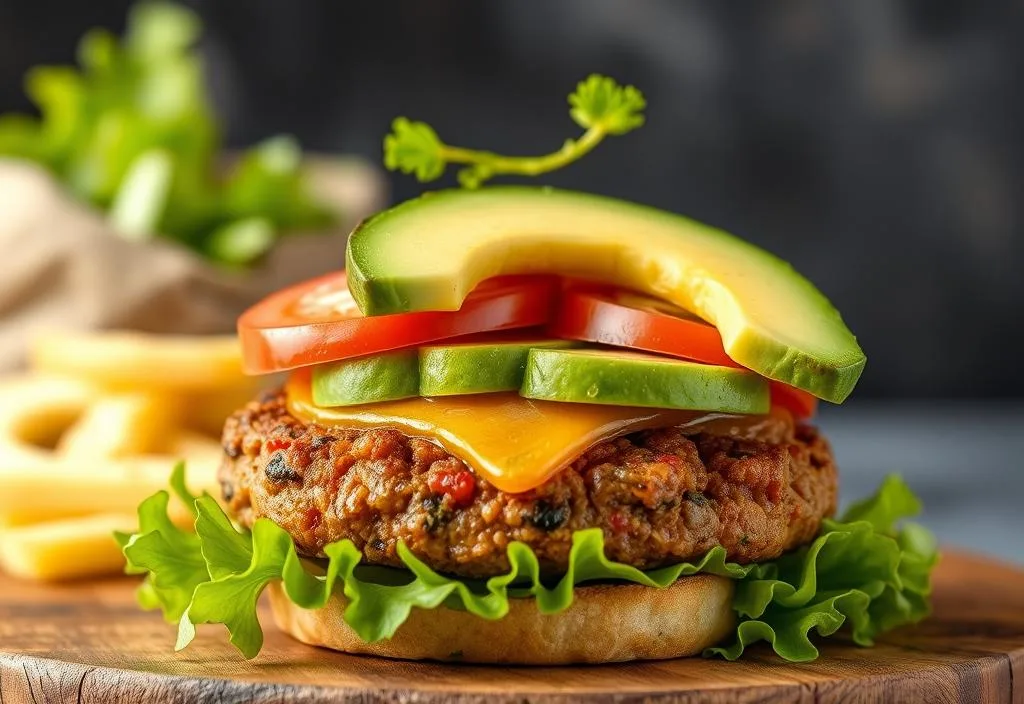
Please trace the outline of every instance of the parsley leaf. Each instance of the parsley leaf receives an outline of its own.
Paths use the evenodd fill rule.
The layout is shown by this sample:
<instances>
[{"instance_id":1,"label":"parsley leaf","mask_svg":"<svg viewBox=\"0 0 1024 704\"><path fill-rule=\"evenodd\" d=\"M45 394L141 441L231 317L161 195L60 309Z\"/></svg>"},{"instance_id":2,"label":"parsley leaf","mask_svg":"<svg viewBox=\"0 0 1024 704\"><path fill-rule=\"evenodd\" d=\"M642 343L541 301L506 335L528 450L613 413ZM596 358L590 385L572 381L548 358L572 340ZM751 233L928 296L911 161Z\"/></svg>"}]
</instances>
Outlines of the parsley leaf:
<instances>
[{"instance_id":1,"label":"parsley leaf","mask_svg":"<svg viewBox=\"0 0 1024 704\"><path fill-rule=\"evenodd\" d=\"M446 166L442 151L443 146L435 131L424 122L413 122L403 116L395 119L392 125L393 133L386 136L384 144L385 156L385 166L390 170L400 170L405 173L414 173L419 181L424 182L435 180L443 174Z\"/></svg>"},{"instance_id":2,"label":"parsley leaf","mask_svg":"<svg viewBox=\"0 0 1024 704\"><path fill-rule=\"evenodd\" d=\"M612 136L625 134L643 125L645 119L642 112L646 106L646 102L641 92L633 86L620 86L610 78L594 74L579 84L575 92L569 96L569 102L572 107L570 114L575 122L586 129L600 128Z\"/></svg>"}]
</instances>

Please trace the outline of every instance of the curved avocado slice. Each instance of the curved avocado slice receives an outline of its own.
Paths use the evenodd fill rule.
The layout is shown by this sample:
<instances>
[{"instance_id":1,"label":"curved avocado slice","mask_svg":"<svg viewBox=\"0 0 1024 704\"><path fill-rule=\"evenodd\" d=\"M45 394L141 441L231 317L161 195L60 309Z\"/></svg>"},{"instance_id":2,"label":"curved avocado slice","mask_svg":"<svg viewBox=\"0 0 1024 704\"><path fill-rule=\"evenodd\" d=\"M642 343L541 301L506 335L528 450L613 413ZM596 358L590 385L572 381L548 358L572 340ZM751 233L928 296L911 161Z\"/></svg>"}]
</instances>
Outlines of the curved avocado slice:
<instances>
[{"instance_id":1,"label":"curved avocado slice","mask_svg":"<svg viewBox=\"0 0 1024 704\"><path fill-rule=\"evenodd\" d=\"M471 394L518 390L522 384L528 352L533 348L568 348L577 344L570 341L542 339L532 341L460 343L447 345L427 346L419 348L419 394L426 397L462 394Z\"/></svg>"},{"instance_id":2,"label":"curved avocado slice","mask_svg":"<svg viewBox=\"0 0 1024 704\"><path fill-rule=\"evenodd\" d=\"M835 308L813 285L778 258L734 236L674 214L620 200L551 188L496 187L476 190L454 190L431 193L382 212L359 225L350 238L346 254L350 292L366 316L413 311L458 309L468 293L484 279L506 273L552 273L603 281L668 300L714 324L720 331L726 351L734 361L767 377L800 388L828 401L843 402L855 385L867 360Z\"/></svg>"},{"instance_id":3,"label":"curved avocado slice","mask_svg":"<svg viewBox=\"0 0 1024 704\"><path fill-rule=\"evenodd\" d=\"M317 365L312 369L311 384L312 399L317 406L328 407L353 405L414 397L419 394L419 358L416 350L412 349L367 356Z\"/></svg>"},{"instance_id":4,"label":"curved avocado slice","mask_svg":"<svg viewBox=\"0 0 1024 704\"><path fill-rule=\"evenodd\" d=\"M744 369L696 363L632 352L601 350L558 350L534 349L529 352L521 395L529 398L556 401L651 407L750 414L767 413L770 407L769 383L762 377Z\"/></svg>"}]
</instances>

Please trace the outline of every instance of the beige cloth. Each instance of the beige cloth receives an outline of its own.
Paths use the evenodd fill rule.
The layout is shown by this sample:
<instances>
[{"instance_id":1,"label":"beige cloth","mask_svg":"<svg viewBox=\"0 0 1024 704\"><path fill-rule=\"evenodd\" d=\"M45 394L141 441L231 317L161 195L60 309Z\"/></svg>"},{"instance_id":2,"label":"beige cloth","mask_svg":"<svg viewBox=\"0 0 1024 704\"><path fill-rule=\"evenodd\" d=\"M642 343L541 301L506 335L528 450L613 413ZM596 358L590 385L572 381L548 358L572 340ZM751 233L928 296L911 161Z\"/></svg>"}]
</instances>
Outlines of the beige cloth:
<instances>
[{"instance_id":1,"label":"beige cloth","mask_svg":"<svg viewBox=\"0 0 1024 704\"><path fill-rule=\"evenodd\" d=\"M358 159L320 157L309 160L313 190L342 215L337 229L329 233L295 234L282 239L261 266L245 273L225 271L207 262L189 250L165 240L131 242L115 234L99 212L71 198L44 170L27 163L0 159L0 249L3 259L0 280L0 373L23 366L28 342L36 332L54 329L129 329L162 333L222 333L234 331L236 317L251 304L284 285L343 268L346 236L358 221L383 206L387 195L382 173Z\"/></svg>"}]
</instances>

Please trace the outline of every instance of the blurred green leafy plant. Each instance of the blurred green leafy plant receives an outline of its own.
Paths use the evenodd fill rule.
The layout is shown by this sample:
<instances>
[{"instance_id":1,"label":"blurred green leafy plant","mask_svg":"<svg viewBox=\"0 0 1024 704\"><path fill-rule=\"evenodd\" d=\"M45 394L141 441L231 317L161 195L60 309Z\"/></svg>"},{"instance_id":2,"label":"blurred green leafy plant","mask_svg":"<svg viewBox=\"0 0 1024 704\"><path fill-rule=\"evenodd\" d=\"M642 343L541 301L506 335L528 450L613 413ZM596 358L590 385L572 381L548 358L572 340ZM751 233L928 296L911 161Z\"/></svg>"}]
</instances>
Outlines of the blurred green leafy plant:
<instances>
[{"instance_id":1,"label":"blurred green leafy plant","mask_svg":"<svg viewBox=\"0 0 1024 704\"><path fill-rule=\"evenodd\" d=\"M564 167L586 155L608 136L625 134L643 125L646 102L641 92L632 85L622 86L609 77L593 74L580 83L568 98L571 118L586 131L578 139L568 139L559 150L542 156L512 157L486 151L466 149L445 144L430 125L403 117L395 118L391 131L384 139L384 159L387 169L415 175L420 182L429 182L441 177L450 163L466 165L458 173L459 183L466 188L476 188L494 176L508 174L535 176Z\"/></svg>"},{"instance_id":2,"label":"blurred green leafy plant","mask_svg":"<svg viewBox=\"0 0 1024 704\"><path fill-rule=\"evenodd\" d=\"M218 124L206 97L201 58L194 49L202 29L198 17L182 6L163 2L142 2L131 10L125 35L121 40L105 29L90 30L77 47L79 67L37 66L26 75L26 91L40 111L40 119L14 114L0 116L0 155L30 160L46 166L76 196L109 213L113 226L128 239L142 239L159 236L178 241L216 262L237 267L258 261L281 235L294 230L323 228L332 224L336 216L313 198L306 184L299 145L290 137L274 137L244 152L229 168L225 168Z\"/></svg>"}]
</instances>

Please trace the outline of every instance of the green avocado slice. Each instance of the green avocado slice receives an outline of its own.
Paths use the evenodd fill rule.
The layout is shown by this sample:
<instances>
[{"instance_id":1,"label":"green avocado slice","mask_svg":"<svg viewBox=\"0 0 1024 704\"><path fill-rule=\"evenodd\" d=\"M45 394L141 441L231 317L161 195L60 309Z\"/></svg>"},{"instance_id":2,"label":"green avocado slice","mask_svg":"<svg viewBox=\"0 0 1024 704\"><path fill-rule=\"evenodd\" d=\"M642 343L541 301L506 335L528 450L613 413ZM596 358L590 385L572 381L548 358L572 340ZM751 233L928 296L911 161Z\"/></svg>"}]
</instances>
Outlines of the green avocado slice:
<instances>
[{"instance_id":1,"label":"green avocado slice","mask_svg":"<svg viewBox=\"0 0 1024 704\"><path fill-rule=\"evenodd\" d=\"M747 370L689 362L639 353L603 350L552 350L534 349L529 352L521 395L530 398L555 401L653 407L749 414L767 413L770 407L769 387L765 379Z\"/></svg>"},{"instance_id":2,"label":"green avocado slice","mask_svg":"<svg viewBox=\"0 0 1024 704\"><path fill-rule=\"evenodd\" d=\"M574 342L559 340L539 339L530 341L470 343L421 347L419 361L420 385L419 389L422 396L434 396L483 393L518 390L522 384L528 351L533 348L567 348L575 346Z\"/></svg>"},{"instance_id":3,"label":"green avocado slice","mask_svg":"<svg viewBox=\"0 0 1024 704\"><path fill-rule=\"evenodd\" d=\"M344 406L408 398L419 395L419 361L417 351L413 349L386 353L322 364L313 367L311 377L311 392L313 401L317 406L326 407Z\"/></svg>"},{"instance_id":4,"label":"green avocado slice","mask_svg":"<svg viewBox=\"0 0 1024 704\"><path fill-rule=\"evenodd\" d=\"M851 393L865 365L865 356L837 311L817 289L782 260L734 236L677 215L632 203L589 194L545 188L494 187L475 190L454 190L431 193L378 214L356 228L349 240L346 256L350 291L364 314L375 315L414 311L458 309L468 293L484 279L501 274L552 273L602 281L665 299L714 324L719 329L726 351L736 362L764 376L800 388L828 401L841 402Z\"/></svg>"}]
</instances>

